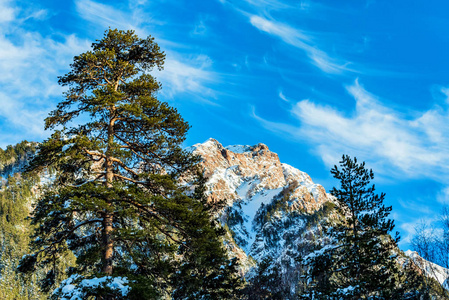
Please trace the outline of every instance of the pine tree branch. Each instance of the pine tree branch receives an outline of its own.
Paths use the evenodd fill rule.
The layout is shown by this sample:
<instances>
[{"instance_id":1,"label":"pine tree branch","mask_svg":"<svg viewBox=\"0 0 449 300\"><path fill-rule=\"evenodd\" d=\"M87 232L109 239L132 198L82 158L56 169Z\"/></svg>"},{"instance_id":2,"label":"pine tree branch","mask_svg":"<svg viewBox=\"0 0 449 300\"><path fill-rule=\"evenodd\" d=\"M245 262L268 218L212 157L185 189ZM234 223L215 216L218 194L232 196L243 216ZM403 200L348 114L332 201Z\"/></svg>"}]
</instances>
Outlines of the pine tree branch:
<instances>
[{"instance_id":1,"label":"pine tree branch","mask_svg":"<svg viewBox=\"0 0 449 300\"><path fill-rule=\"evenodd\" d=\"M105 159L108 159L119 164L120 166L130 173L136 176L137 177L139 176L137 172L136 172L130 168L118 158L112 156L108 156L100 152L88 150L85 148L83 148L83 151L92 156L99 156Z\"/></svg>"},{"instance_id":2,"label":"pine tree branch","mask_svg":"<svg viewBox=\"0 0 449 300\"><path fill-rule=\"evenodd\" d=\"M124 180L137 184L143 184L143 182L135 180L125 176L115 173L114 172L114 177L117 177Z\"/></svg>"},{"instance_id":3,"label":"pine tree branch","mask_svg":"<svg viewBox=\"0 0 449 300\"><path fill-rule=\"evenodd\" d=\"M157 214L154 210L150 210L150 208L148 207L131 200L122 199L118 199L115 201L120 201L125 202L129 204L131 204L135 207L140 210L142 210L152 217L153 217L157 220L162 224L167 223L163 218L158 215ZM169 231L163 229L152 222L152 226L153 225L162 233L166 235L175 242L177 243L181 243L181 241L176 239L172 237ZM186 234L184 230L178 226L174 225L175 222L171 222L174 224L170 224L168 225L172 226L177 229L184 234ZM144 218L146 221L150 221L151 223L151 219L145 215L141 214L140 217Z\"/></svg>"},{"instance_id":4,"label":"pine tree branch","mask_svg":"<svg viewBox=\"0 0 449 300\"><path fill-rule=\"evenodd\" d=\"M86 221L85 221L75 226L68 231L66 229L65 232L66 232L62 237L55 241L51 241L50 239L51 244L48 246L40 250L35 253L37 255L43 252L47 252L48 249L54 247L59 244L65 240L79 228L86 225L94 223L102 222L104 220L100 219L94 219Z\"/></svg>"}]
</instances>

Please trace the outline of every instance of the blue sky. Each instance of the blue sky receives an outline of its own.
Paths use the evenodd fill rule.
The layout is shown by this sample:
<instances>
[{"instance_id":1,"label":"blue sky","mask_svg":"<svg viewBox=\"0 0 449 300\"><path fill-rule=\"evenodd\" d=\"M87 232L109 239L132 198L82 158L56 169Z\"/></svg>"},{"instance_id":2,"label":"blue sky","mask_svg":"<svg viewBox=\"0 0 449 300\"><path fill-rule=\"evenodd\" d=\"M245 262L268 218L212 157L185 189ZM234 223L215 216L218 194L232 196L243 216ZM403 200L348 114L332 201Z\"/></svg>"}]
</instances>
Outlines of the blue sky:
<instances>
[{"instance_id":1,"label":"blue sky","mask_svg":"<svg viewBox=\"0 0 449 300\"><path fill-rule=\"evenodd\" d=\"M418 222L436 223L441 206L449 202L449 72L449 19L447 15L449 4L444 1L397 1L355 0L349 1L212 0L96 1L86 0L64 1L26 1L0 0L0 147L26 140L41 141L50 134L43 130L43 119L62 98L63 89L57 85L57 77L66 73L73 56L88 50L93 40L101 38L106 28L134 29L141 38L151 34L167 54L165 70L153 74L164 84L159 98L175 106L192 127L186 142L188 146L213 137L225 145L266 143L285 162L308 173L328 190L337 183L330 176L329 170L345 153L365 161L375 172L378 191L387 193L386 204L394 206L392 216L402 237L401 247L407 250L410 236Z\"/></svg>"}]
</instances>

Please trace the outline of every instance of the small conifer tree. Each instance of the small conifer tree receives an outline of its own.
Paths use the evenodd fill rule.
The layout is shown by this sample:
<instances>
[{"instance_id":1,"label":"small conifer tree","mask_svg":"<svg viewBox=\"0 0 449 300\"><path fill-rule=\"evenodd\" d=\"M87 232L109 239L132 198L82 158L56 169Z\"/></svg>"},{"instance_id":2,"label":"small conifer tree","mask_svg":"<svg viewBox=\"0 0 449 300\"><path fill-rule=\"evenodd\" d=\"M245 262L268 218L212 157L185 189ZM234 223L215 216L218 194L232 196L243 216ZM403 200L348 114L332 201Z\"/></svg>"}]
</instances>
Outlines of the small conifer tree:
<instances>
[{"instance_id":1,"label":"small conifer tree","mask_svg":"<svg viewBox=\"0 0 449 300\"><path fill-rule=\"evenodd\" d=\"M268 256L263 259L257 266L254 276L250 278L249 283L245 289L245 300L260 300L264 299L277 300L284 300L291 299L290 291L282 281L282 272L279 266L272 257Z\"/></svg>"},{"instance_id":2,"label":"small conifer tree","mask_svg":"<svg viewBox=\"0 0 449 300\"><path fill-rule=\"evenodd\" d=\"M311 297L319 299L391 299L399 296L398 292L403 290L401 286L402 273L397 260L398 252L397 243L399 239L398 232L393 239L390 234L394 227L394 221L387 218L392 208L384 205L385 193L375 194L375 185L369 185L374 176L372 170L366 170L364 162L358 163L356 158L352 159L345 154L340 162L340 169L336 165L331 171L334 177L340 181L340 188L333 188L330 193L335 196L342 219L340 224L329 224L327 231L330 238L330 243L306 257L305 262L309 266L308 277L309 283L308 290L302 295L306 298Z\"/></svg>"}]
</instances>

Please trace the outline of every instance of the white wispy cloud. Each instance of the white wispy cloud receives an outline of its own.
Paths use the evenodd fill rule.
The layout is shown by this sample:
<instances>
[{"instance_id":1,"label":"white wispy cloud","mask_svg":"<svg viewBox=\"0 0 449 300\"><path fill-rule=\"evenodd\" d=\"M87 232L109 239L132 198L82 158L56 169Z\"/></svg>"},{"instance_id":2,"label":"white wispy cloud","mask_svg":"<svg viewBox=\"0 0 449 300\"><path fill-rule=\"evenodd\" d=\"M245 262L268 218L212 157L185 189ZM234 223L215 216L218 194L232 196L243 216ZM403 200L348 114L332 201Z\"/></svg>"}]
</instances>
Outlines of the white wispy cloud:
<instances>
[{"instance_id":1,"label":"white wispy cloud","mask_svg":"<svg viewBox=\"0 0 449 300\"><path fill-rule=\"evenodd\" d=\"M416 236L418 227L422 222L431 223L431 221L427 220L419 220L415 221L409 222L404 222L400 224L399 230L401 231L401 239L398 246L402 247L405 245L412 246L411 244L414 236Z\"/></svg>"},{"instance_id":2,"label":"white wispy cloud","mask_svg":"<svg viewBox=\"0 0 449 300\"><path fill-rule=\"evenodd\" d=\"M299 101L291 108L290 113L302 124L294 128L286 124L280 123L272 124L258 116L256 117L265 127L274 131L280 131L308 141L312 144L327 166L331 166L337 162L343 153L357 156L361 159L369 161L377 173L387 176L425 177L444 182L449 178L449 117L448 102L444 107L436 106L427 111L419 113L417 117L405 115L386 106L374 95L365 90L356 80L353 84L347 87L348 92L356 102L355 109L350 113L340 111L333 107L320 105L308 100Z\"/></svg>"},{"instance_id":3,"label":"white wispy cloud","mask_svg":"<svg viewBox=\"0 0 449 300\"><path fill-rule=\"evenodd\" d=\"M255 107L253 106L252 105L251 110L252 111L251 116L259 122L266 128L272 131L279 133L283 133L287 135L289 137L298 138L297 131L298 133L298 128L294 126L288 124L277 122L273 122L265 119L257 115L255 111Z\"/></svg>"},{"instance_id":4,"label":"white wispy cloud","mask_svg":"<svg viewBox=\"0 0 449 300\"><path fill-rule=\"evenodd\" d=\"M409 245L412 241L414 235L416 235L416 232L417 222L405 222L400 225L400 230L402 235L400 240L399 245L401 248L405 244Z\"/></svg>"},{"instance_id":5,"label":"white wispy cloud","mask_svg":"<svg viewBox=\"0 0 449 300\"><path fill-rule=\"evenodd\" d=\"M280 90L278 94L279 98L280 98L284 101L286 102L290 102L290 101L284 94L282 90Z\"/></svg>"},{"instance_id":6,"label":"white wispy cloud","mask_svg":"<svg viewBox=\"0 0 449 300\"><path fill-rule=\"evenodd\" d=\"M283 23L271 20L255 15L250 15L250 23L259 30L279 38L286 43L304 51L313 64L324 72L332 74L340 73L348 69L349 62L342 62L328 56L328 54L314 45L312 37L306 33L288 25Z\"/></svg>"},{"instance_id":7,"label":"white wispy cloud","mask_svg":"<svg viewBox=\"0 0 449 300\"><path fill-rule=\"evenodd\" d=\"M11 1L7 0L1 0L0 3L0 23L9 22L15 19L16 10L11 6Z\"/></svg>"},{"instance_id":8,"label":"white wispy cloud","mask_svg":"<svg viewBox=\"0 0 449 300\"><path fill-rule=\"evenodd\" d=\"M421 200L423 199L406 199L408 200L399 199L398 202L400 206L404 209L406 209L409 211L413 211L418 213L422 216L425 215L430 216L435 214L434 210L435 209L428 205L431 204L427 199Z\"/></svg>"},{"instance_id":9,"label":"white wispy cloud","mask_svg":"<svg viewBox=\"0 0 449 300\"><path fill-rule=\"evenodd\" d=\"M443 238L443 230L441 227L441 223L438 217L432 216L434 217L425 217L409 222L402 222L399 228L401 232L401 239L399 245L401 248L405 245L412 246L413 238L419 233L424 234L431 239L439 238L438 239Z\"/></svg>"},{"instance_id":10,"label":"white wispy cloud","mask_svg":"<svg viewBox=\"0 0 449 300\"><path fill-rule=\"evenodd\" d=\"M0 80L0 119L3 131L0 140L0 148L19 141L21 135L31 139L42 139L48 134L44 132L43 121L57 100L61 96L63 89L57 85L57 76L65 73L73 56L87 48L87 43L73 35L56 34L58 41L42 35L38 32L29 30L28 22L43 21L46 17L47 11L43 9L21 9L12 1L1 1L0 6L2 25L0 29ZM8 129L10 134L5 134Z\"/></svg>"},{"instance_id":11,"label":"white wispy cloud","mask_svg":"<svg viewBox=\"0 0 449 300\"><path fill-rule=\"evenodd\" d=\"M90 22L98 25L105 29L109 27L115 28L122 28L133 29L135 21L120 9L117 9L112 6L88 0L79 0L75 1L76 9L80 17Z\"/></svg>"},{"instance_id":12,"label":"white wispy cloud","mask_svg":"<svg viewBox=\"0 0 449 300\"><path fill-rule=\"evenodd\" d=\"M207 55L197 55L190 58L181 58L179 53L168 51L166 54L166 59L163 71L155 73L157 79L161 81L163 85L162 94L170 98L174 98L176 94L189 92L206 102L215 97L215 92L207 86L207 84L218 80L217 76L211 69L212 61Z\"/></svg>"},{"instance_id":13,"label":"white wispy cloud","mask_svg":"<svg viewBox=\"0 0 449 300\"><path fill-rule=\"evenodd\" d=\"M157 79L163 83L162 95L173 99L177 94L188 93L202 95L197 97L198 100L212 104L215 96L213 89L209 87L210 83L219 80L218 74L213 71L213 61L206 55L193 55L189 53L176 51L175 49L170 49L170 45L176 44L170 41L159 39L157 31L153 36L156 36L156 40L166 52L166 58L163 71L154 73ZM145 12L145 7L136 7L130 0L130 5L132 9L123 8L119 9L111 5L104 4L89 0L77 0L76 3L77 10L82 18L98 28L105 29L110 26L122 29L134 29L139 36L147 36L149 31L157 30L153 28L164 23L155 18L150 14ZM147 27L151 23L152 28ZM141 5L147 4L142 1Z\"/></svg>"},{"instance_id":14,"label":"white wispy cloud","mask_svg":"<svg viewBox=\"0 0 449 300\"><path fill-rule=\"evenodd\" d=\"M193 30L189 33L193 36L203 36L207 34L208 33L208 29L206 25L207 18L205 17L201 17L195 22Z\"/></svg>"},{"instance_id":15,"label":"white wispy cloud","mask_svg":"<svg viewBox=\"0 0 449 300\"><path fill-rule=\"evenodd\" d=\"M264 10L274 10L289 9L294 7L295 6L285 3L285 1L271 0L245 0L246 3Z\"/></svg>"},{"instance_id":16,"label":"white wispy cloud","mask_svg":"<svg viewBox=\"0 0 449 300\"><path fill-rule=\"evenodd\" d=\"M438 202L444 205L449 205L449 186L446 186L438 193L436 198Z\"/></svg>"}]
</instances>

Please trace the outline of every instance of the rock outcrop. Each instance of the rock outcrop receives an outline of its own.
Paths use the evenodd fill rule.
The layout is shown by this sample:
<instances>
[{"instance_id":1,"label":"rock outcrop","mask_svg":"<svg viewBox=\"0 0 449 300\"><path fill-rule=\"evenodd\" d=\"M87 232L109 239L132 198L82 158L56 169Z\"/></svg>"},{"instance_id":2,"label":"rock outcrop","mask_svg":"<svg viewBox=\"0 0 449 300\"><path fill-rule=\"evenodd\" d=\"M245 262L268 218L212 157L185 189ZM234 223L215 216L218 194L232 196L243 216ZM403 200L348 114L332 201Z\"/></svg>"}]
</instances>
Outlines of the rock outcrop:
<instances>
[{"instance_id":1,"label":"rock outcrop","mask_svg":"<svg viewBox=\"0 0 449 300\"><path fill-rule=\"evenodd\" d=\"M290 210L301 210L310 213L320 208L329 198L323 187L313 183L309 175L286 164L281 163L277 154L270 151L267 146L261 143L254 146L240 146L242 145L224 147L214 139L210 139L204 143L192 146L193 153L202 156L202 166L205 171L205 175L208 180L209 199L226 199L230 205L237 199L250 199L259 192L263 191L267 192L280 189L289 191L288 196Z\"/></svg>"}]
</instances>

